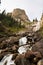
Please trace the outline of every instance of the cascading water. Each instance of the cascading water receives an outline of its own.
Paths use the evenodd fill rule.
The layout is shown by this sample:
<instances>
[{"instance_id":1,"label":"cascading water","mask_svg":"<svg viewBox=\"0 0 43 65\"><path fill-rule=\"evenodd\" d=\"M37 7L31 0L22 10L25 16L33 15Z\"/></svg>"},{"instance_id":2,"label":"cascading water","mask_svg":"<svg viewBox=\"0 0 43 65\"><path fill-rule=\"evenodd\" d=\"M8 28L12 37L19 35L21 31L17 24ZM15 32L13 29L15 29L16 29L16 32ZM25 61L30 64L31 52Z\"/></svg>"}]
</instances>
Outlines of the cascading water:
<instances>
[{"instance_id":1,"label":"cascading water","mask_svg":"<svg viewBox=\"0 0 43 65\"><path fill-rule=\"evenodd\" d=\"M33 29L34 32L35 30L35 32L39 30L40 28L40 22L37 22L37 23Z\"/></svg>"},{"instance_id":2,"label":"cascading water","mask_svg":"<svg viewBox=\"0 0 43 65\"><path fill-rule=\"evenodd\" d=\"M21 46L22 45L26 44L27 40L27 38L25 37L21 37L23 38L19 39L19 46L20 46L22 47L19 47L18 51L21 55L23 52L26 52L26 50L24 46Z\"/></svg>"},{"instance_id":3,"label":"cascading water","mask_svg":"<svg viewBox=\"0 0 43 65\"><path fill-rule=\"evenodd\" d=\"M27 45L19 47L18 52L21 54L27 51L28 49L29 51L29 45Z\"/></svg>"},{"instance_id":4,"label":"cascading water","mask_svg":"<svg viewBox=\"0 0 43 65\"><path fill-rule=\"evenodd\" d=\"M21 37L23 38L19 39L19 45L21 45L26 44L27 40L27 38L25 37Z\"/></svg>"},{"instance_id":5,"label":"cascading water","mask_svg":"<svg viewBox=\"0 0 43 65\"><path fill-rule=\"evenodd\" d=\"M6 65L17 65L14 63L15 62L11 60L13 56L13 54L9 54L5 56L3 56L5 57L1 60L0 65L4 65L6 62Z\"/></svg>"},{"instance_id":6,"label":"cascading water","mask_svg":"<svg viewBox=\"0 0 43 65\"><path fill-rule=\"evenodd\" d=\"M32 49L28 47L31 45L27 45L27 37L21 37L23 38L19 39L19 46L20 46L18 50L19 53L21 54L27 51L27 50L31 50ZM11 60L13 56L13 54L8 54L5 56L4 57L0 62L0 65L5 65L6 62L6 65L17 65L14 63L15 62ZM22 62L24 63L23 59Z\"/></svg>"},{"instance_id":7,"label":"cascading water","mask_svg":"<svg viewBox=\"0 0 43 65\"><path fill-rule=\"evenodd\" d=\"M18 50L19 53L21 54L27 51L28 50L32 50L28 47L31 45L26 45L27 43L27 38L25 37L21 37L23 38L19 39L19 46L20 46Z\"/></svg>"}]
</instances>

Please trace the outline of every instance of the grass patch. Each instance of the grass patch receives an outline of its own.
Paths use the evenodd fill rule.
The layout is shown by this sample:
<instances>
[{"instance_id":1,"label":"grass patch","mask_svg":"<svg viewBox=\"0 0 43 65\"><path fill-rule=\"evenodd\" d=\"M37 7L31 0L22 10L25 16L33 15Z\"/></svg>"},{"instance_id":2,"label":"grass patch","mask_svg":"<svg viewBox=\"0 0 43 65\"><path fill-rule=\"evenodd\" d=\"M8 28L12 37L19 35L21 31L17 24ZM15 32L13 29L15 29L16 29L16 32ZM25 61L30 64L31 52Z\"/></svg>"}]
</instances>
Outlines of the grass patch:
<instances>
[{"instance_id":1,"label":"grass patch","mask_svg":"<svg viewBox=\"0 0 43 65\"><path fill-rule=\"evenodd\" d=\"M18 27L9 27L9 31L14 32L12 33L18 32L23 30L24 32L25 28L21 27L22 28Z\"/></svg>"}]
</instances>

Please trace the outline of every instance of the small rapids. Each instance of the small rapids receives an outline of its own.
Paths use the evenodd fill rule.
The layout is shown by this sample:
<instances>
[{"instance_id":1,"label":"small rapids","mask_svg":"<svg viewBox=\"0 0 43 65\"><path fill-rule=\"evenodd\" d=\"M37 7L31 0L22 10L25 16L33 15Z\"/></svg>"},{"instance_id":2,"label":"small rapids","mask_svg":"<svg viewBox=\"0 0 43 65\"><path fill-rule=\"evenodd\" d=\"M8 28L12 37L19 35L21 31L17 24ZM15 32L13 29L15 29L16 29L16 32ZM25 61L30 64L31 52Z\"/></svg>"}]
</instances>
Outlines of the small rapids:
<instances>
[{"instance_id":1,"label":"small rapids","mask_svg":"<svg viewBox=\"0 0 43 65\"><path fill-rule=\"evenodd\" d=\"M15 65L14 61L11 60L13 56L13 54L9 54L5 56L3 56L5 57L1 60L0 65L5 65L6 62L6 65Z\"/></svg>"},{"instance_id":2,"label":"small rapids","mask_svg":"<svg viewBox=\"0 0 43 65\"><path fill-rule=\"evenodd\" d=\"M19 46L18 52L21 54L27 51L27 50L31 50L33 48L28 48L31 46L29 45L24 45L27 44L27 38L25 37L21 37L23 38L19 39L19 43L20 47ZM22 45L24 46L21 46Z\"/></svg>"},{"instance_id":3,"label":"small rapids","mask_svg":"<svg viewBox=\"0 0 43 65\"><path fill-rule=\"evenodd\" d=\"M18 50L19 54L25 53L27 50L31 50L32 49L28 47L31 45L26 45L27 43L27 38L25 37L23 37L19 39L19 46L20 46ZM11 60L13 56L13 54L7 54L7 55L3 57L4 58L0 61L0 65L17 65L14 63L15 62Z\"/></svg>"},{"instance_id":4,"label":"small rapids","mask_svg":"<svg viewBox=\"0 0 43 65\"><path fill-rule=\"evenodd\" d=\"M25 37L23 37L19 39L19 45L23 45L27 43L27 38Z\"/></svg>"}]
</instances>

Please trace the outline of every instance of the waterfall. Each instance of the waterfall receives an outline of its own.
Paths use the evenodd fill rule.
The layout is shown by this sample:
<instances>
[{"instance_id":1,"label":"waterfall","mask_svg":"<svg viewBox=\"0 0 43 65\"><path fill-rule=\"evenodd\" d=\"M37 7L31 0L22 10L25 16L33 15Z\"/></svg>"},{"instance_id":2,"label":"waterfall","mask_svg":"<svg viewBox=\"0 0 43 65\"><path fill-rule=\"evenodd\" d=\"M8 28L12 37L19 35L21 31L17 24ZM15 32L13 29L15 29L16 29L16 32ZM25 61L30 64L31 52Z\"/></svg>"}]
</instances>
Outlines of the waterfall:
<instances>
[{"instance_id":1,"label":"waterfall","mask_svg":"<svg viewBox=\"0 0 43 65\"><path fill-rule=\"evenodd\" d=\"M27 40L27 38L25 37L23 37L19 39L19 45L23 45L26 44Z\"/></svg>"},{"instance_id":2,"label":"waterfall","mask_svg":"<svg viewBox=\"0 0 43 65\"><path fill-rule=\"evenodd\" d=\"M27 44L27 38L25 37L21 37L23 38L19 39L19 46L20 46L18 50L19 53L21 54L27 51L28 50L32 50L28 47L31 45L24 45ZM21 46L22 45L24 46Z\"/></svg>"},{"instance_id":3,"label":"waterfall","mask_svg":"<svg viewBox=\"0 0 43 65\"><path fill-rule=\"evenodd\" d=\"M33 29L34 32L35 30L35 32L39 30L40 28L40 22L37 22L37 23Z\"/></svg>"},{"instance_id":4,"label":"waterfall","mask_svg":"<svg viewBox=\"0 0 43 65\"><path fill-rule=\"evenodd\" d=\"M18 52L21 54L25 52L30 49L29 46L30 45L26 45L19 47Z\"/></svg>"},{"instance_id":5,"label":"waterfall","mask_svg":"<svg viewBox=\"0 0 43 65\"><path fill-rule=\"evenodd\" d=\"M23 37L19 39L19 46L20 46L22 47L19 47L18 51L21 55L23 52L26 52L26 50L24 46L21 46L22 45L26 44L27 40L27 38L25 37Z\"/></svg>"},{"instance_id":6,"label":"waterfall","mask_svg":"<svg viewBox=\"0 0 43 65\"><path fill-rule=\"evenodd\" d=\"M14 63L14 61L11 60L13 56L13 54L7 54L6 56L4 56L4 58L1 60L0 65L4 65L6 63L6 65L17 65ZM6 62L7 62L7 63Z\"/></svg>"}]
</instances>

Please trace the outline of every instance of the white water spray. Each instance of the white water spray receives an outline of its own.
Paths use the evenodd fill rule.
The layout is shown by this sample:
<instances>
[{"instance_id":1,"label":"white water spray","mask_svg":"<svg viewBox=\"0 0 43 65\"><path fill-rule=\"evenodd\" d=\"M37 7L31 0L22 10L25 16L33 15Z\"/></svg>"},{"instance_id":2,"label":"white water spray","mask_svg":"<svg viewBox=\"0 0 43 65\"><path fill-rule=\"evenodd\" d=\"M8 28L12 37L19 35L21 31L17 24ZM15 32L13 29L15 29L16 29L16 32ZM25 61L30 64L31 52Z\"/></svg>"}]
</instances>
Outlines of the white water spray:
<instances>
[{"instance_id":1,"label":"white water spray","mask_svg":"<svg viewBox=\"0 0 43 65\"><path fill-rule=\"evenodd\" d=\"M23 38L19 39L19 46L22 45L26 44L27 40L27 38L25 37L21 37Z\"/></svg>"},{"instance_id":2,"label":"white water spray","mask_svg":"<svg viewBox=\"0 0 43 65\"><path fill-rule=\"evenodd\" d=\"M39 30L40 28L40 22L36 22L38 23L34 25L36 26L33 28L33 32L34 30L35 32Z\"/></svg>"},{"instance_id":3,"label":"white water spray","mask_svg":"<svg viewBox=\"0 0 43 65\"><path fill-rule=\"evenodd\" d=\"M19 47L18 52L21 54L25 52L30 49L31 50L29 47L31 45L24 45L27 44L27 38L25 37L21 37L23 38L19 39L19 45L22 47ZM24 46L21 46L22 45Z\"/></svg>"},{"instance_id":4,"label":"white water spray","mask_svg":"<svg viewBox=\"0 0 43 65\"><path fill-rule=\"evenodd\" d=\"M4 58L1 60L0 65L4 65L6 63L6 65L17 65L14 63L14 61L11 60L13 56L13 54L8 54L8 55L4 56ZM7 62L7 63L6 62Z\"/></svg>"}]
</instances>

